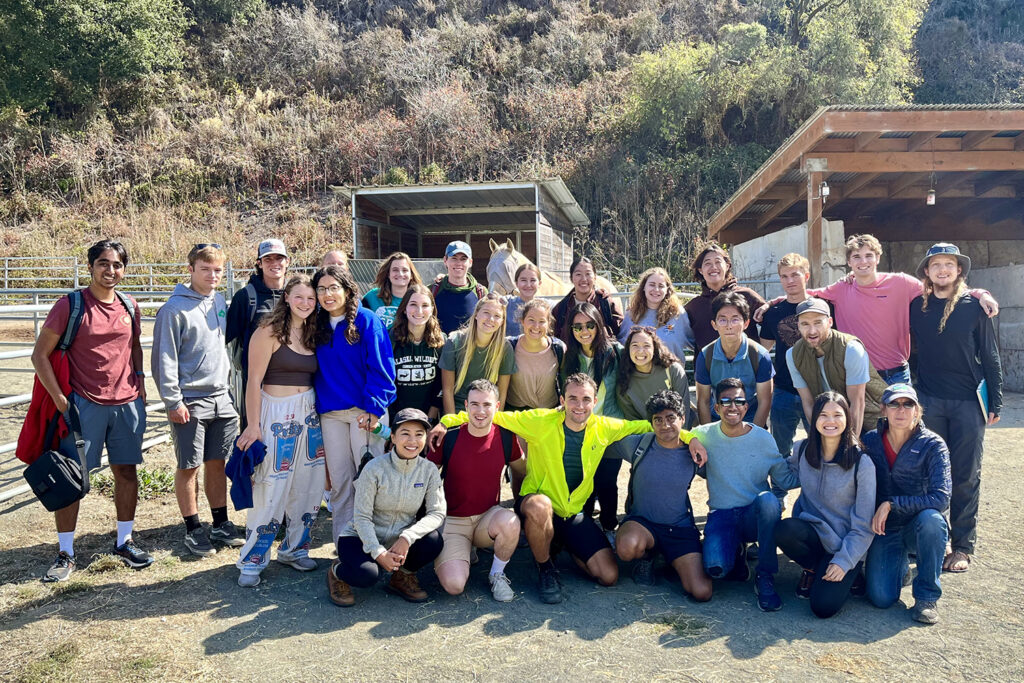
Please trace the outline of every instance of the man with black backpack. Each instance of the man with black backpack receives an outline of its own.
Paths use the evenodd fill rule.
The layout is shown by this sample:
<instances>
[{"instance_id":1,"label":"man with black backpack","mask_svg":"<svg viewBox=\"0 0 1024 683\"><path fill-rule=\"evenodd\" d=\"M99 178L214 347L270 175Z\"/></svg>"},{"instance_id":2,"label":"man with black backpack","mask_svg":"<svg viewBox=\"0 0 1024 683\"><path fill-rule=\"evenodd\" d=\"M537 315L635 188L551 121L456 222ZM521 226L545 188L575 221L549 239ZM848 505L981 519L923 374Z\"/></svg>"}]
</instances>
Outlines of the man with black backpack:
<instances>
[{"instance_id":1,"label":"man with black backpack","mask_svg":"<svg viewBox=\"0 0 1024 683\"><path fill-rule=\"evenodd\" d=\"M435 561L435 570L442 586L451 595L461 594L468 579L473 548L494 548L494 556L489 574L489 582L494 599L500 602L510 602L515 596L504 570L518 544L520 532L520 521L514 512L499 505L502 473L506 466L520 475L517 480L521 481L526 473L526 467L518 441L512 432L492 424L499 404L499 392L496 385L486 379L478 379L470 384L465 407L469 421L462 427L447 432L439 448L432 449L427 457L440 467L448 513L443 528L444 548Z\"/></svg>"},{"instance_id":2,"label":"man with black backpack","mask_svg":"<svg viewBox=\"0 0 1024 683\"><path fill-rule=\"evenodd\" d=\"M698 601L711 600L712 582L703 569L700 534L695 525L688 489L698 469L687 447L679 436L685 423L686 405L682 396L674 391L663 390L650 397L645 407L654 432L628 436L610 445L604 454L606 458L621 458L632 463L626 501L626 516L619 528L616 538L616 552L623 561L634 561L632 576L635 583L642 585L654 585L653 552L660 551L669 565L676 571L686 592Z\"/></svg>"},{"instance_id":3,"label":"man with black backpack","mask_svg":"<svg viewBox=\"0 0 1024 683\"><path fill-rule=\"evenodd\" d=\"M91 279L89 287L73 292L57 301L47 317L33 351L32 362L39 379L57 408L69 422L71 434L60 443L62 453L76 452L75 431L79 432L84 446L85 478L90 470L100 467L104 444L114 480L114 499L117 518L117 539L113 552L132 568L140 569L151 565L154 559L135 543L132 536L138 493L137 465L142 463L142 439L146 424L143 355L140 340L141 329L139 308L133 298L115 289L124 277L128 256L123 244L103 239L89 248L87 255ZM59 549L56 560L43 577L44 582L66 581L77 566L73 545L80 500L55 512ZM68 397L62 390L50 358L55 349L66 354L71 392Z\"/></svg>"},{"instance_id":4,"label":"man with black backpack","mask_svg":"<svg viewBox=\"0 0 1024 683\"><path fill-rule=\"evenodd\" d=\"M241 429L245 428L244 396L248 373L248 356L250 339L259 326L261 318L273 308L282 295L286 283L289 261L283 240L271 238L259 242L255 270L247 284L232 296L227 314L225 338L234 372L233 381L235 407L242 417Z\"/></svg>"}]
</instances>

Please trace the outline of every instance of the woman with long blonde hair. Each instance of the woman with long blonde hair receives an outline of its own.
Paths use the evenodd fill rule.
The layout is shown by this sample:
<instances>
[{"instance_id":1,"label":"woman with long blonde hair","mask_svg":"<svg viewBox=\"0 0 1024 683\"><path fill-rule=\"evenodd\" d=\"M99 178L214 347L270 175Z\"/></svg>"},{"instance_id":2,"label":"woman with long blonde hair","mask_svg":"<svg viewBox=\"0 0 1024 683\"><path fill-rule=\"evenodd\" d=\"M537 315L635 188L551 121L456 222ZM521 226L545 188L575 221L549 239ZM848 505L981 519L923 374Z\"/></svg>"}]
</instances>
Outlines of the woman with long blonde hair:
<instances>
[{"instance_id":1,"label":"woman with long blonde hair","mask_svg":"<svg viewBox=\"0 0 1024 683\"><path fill-rule=\"evenodd\" d=\"M386 328L390 329L394 322L398 306L411 285L422 284L422 280L410 256L403 252L394 252L383 261L378 269L373 286L362 299L361 304L379 317Z\"/></svg>"},{"instance_id":2,"label":"woman with long blonde hair","mask_svg":"<svg viewBox=\"0 0 1024 683\"><path fill-rule=\"evenodd\" d=\"M266 446L266 455L253 474L253 506L247 513L247 535L237 565L240 571L238 583L245 588L260 584L260 574L269 562L271 546L282 524L286 524L287 532L277 551L276 560L301 572L316 569L316 562L308 556L311 530L319 510L325 482L325 462L320 423L315 407L313 384L318 365L315 353L316 323L316 293L308 276L298 275L289 279L281 299L264 319L250 341L246 405L249 422L236 443L243 452L259 440Z\"/></svg>"},{"instance_id":3,"label":"woman with long blonde hair","mask_svg":"<svg viewBox=\"0 0 1024 683\"><path fill-rule=\"evenodd\" d=\"M505 336L505 307L503 297L492 292L480 299L476 305L471 319L459 330L451 334L446 342L439 361L442 372L442 390L444 414L458 413L467 396L469 383L477 379L487 379L499 387L499 404L504 404L511 375L516 371L512 346Z\"/></svg>"},{"instance_id":4,"label":"woman with long blonde hair","mask_svg":"<svg viewBox=\"0 0 1024 683\"><path fill-rule=\"evenodd\" d=\"M631 298L617 339L624 344L631 329L635 326L647 326L655 329L658 337L679 360L685 359L685 351L693 349L695 338L686 312L683 307L683 302L675 290L668 272L660 267L653 267L643 273Z\"/></svg>"}]
</instances>

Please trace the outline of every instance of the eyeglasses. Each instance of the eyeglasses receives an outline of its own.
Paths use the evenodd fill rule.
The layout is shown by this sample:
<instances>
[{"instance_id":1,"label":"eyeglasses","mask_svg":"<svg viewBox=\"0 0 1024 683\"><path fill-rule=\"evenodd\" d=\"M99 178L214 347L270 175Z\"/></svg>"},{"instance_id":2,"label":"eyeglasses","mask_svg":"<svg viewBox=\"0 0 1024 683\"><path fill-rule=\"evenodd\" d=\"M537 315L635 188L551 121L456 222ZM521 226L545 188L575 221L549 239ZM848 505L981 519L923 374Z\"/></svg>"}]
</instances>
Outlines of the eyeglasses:
<instances>
[{"instance_id":1,"label":"eyeglasses","mask_svg":"<svg viewBox=\"0 0 1024 683\"><path fill-rule=\"evenodd\" d=\"M581 332L585 329L591 331L596 330L597 326L595 322L590 321L585 323L573 323L570 328L575 332Z\"/></svg>"},{"instance_id":2,"label":"eyeglasses","mask_svg":"<svg viewBox=\"0 0 1024 683\"><path fill-rule=\"evenodd\" d=\"M886 404L888 408L889 407L897 409L911 409L915 408L917 404L912 401L906 400L908 401L892 401Z\"/></svg>"},{"instance_id":3,"label":"eyeglasses","mask_svg":"<svg viewBox=\"0 0 1024 683\"><path fill-rule=\"evenodd\" d=\"M718 404L725 406L734 405L739 407L746 406L748 403L747 399L740 397L735 398L729 397L718 398Z\"/></svg>"},{"instance_id":4,"label":"eyeglasses","mask_svg":"<svg viewBox=\"0 0 1024 683\"><path fill-rule=\"evenodd\" d=\"M336 295L343 290L342 286L336 284L328 287L324 287L320 286L316 288L317 295L322 295L327 294Z\"/></svg>"}]
</instances>

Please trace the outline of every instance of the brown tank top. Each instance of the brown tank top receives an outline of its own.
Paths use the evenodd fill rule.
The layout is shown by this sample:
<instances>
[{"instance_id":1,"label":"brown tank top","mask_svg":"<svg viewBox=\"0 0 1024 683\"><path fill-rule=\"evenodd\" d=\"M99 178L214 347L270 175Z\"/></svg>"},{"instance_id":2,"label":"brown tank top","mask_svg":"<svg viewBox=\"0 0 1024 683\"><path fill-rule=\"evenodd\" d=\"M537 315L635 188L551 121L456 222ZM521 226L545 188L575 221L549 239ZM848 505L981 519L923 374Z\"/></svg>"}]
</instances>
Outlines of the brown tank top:
<instances>
[{"instance_id":1,"label":"brown tank top","mask_svg":"<svg viewBox=\"0 0 1024 683\"><path fill-rule=\"evenodd\" d=\"M316 356L297 353L285 345L281 345L271 356L264 377L264 384L287 386L313 386L313 376L318 367Z\"/></svg>"}]
</instances>

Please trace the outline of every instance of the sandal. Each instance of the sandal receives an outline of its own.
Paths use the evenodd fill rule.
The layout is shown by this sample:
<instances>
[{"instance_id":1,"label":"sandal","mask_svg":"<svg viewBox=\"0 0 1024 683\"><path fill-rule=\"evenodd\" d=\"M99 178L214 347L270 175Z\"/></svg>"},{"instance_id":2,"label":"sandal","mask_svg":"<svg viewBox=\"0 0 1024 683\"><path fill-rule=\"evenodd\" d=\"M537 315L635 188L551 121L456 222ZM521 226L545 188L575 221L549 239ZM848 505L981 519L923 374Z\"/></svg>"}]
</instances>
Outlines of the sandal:
<instances>
[{"instance_id":1,"label":"sandal","mask_svg":"<svg viewBox=\"0 0 1024 683\"><path fill-rule=\"evenodd\" d=\"M962 551L954 551L946 555L943 565L943 571L951 573L963 573L968 571L971 560L970 555Z\"/></svg>"}]
</instances>

